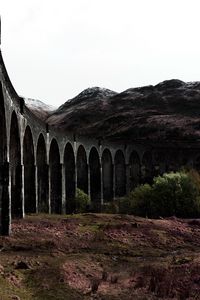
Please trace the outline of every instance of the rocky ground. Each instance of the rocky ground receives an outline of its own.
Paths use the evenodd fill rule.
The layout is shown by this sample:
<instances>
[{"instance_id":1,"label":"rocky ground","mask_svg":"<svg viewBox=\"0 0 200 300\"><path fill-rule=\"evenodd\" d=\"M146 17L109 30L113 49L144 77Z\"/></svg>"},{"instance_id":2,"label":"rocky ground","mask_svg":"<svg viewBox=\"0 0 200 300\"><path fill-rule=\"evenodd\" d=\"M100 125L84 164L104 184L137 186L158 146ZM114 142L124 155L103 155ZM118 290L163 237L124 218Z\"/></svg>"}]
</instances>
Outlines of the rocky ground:
<instances>
[{"instance_id":1,"label":"rocky ground","mask_svg":"<svg viewBox=\"0 0 200 300\"><path fill-rule=\"evenodd\" d=\"M14 220L13 225L13 231L11 237L0 237L0 299L4 300L55 299L61 300L98 299L113 300L122 299L126 300L139 299L200 299L200 220L183 220L174 218L156 220L144 219L132 216L100 214L81 214L83 215L59 216L51 216L45 215L29 216L22 220Z\"/></svg>"}]
</instances>

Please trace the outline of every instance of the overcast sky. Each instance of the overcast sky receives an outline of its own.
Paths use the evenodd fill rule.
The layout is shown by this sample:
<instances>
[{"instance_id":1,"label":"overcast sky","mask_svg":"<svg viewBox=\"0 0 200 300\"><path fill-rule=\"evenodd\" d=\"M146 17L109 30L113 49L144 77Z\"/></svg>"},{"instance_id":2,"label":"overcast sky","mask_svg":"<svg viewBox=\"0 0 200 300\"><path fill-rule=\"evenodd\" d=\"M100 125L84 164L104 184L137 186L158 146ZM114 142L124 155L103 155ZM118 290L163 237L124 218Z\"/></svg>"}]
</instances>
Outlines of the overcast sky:
<instances>
[{"instance_id":1,"label":"overcast sky","mask_svg":"<svg viewBox=\"0 0 200 300\"><path fill-rule=\"evenodd\" d=\"M39 99L47 103L58 106L79 93L86 88L96 86L108 88L119 92L131 87L154 84L167 79L177 78L186 81L200 81L200 0L56 0L0 0L0 4L2 24L2 50L5 63L12 82L19 95Z\"/></svg>"}]
</instances>

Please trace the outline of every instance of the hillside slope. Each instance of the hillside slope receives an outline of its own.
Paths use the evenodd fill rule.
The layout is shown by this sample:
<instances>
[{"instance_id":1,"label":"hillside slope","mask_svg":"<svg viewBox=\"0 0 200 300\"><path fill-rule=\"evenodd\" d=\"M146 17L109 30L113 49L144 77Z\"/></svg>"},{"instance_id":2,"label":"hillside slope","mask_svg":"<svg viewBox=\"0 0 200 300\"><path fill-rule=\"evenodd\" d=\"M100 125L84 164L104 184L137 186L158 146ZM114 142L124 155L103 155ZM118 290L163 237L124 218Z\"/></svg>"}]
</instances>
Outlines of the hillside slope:
<instances>
[{"instance_id":1,"label":"hillside slope","mask_svg":"<svg viewBox=\"0 0 200 300\"><path fill-rule=\"evenodd\" d=\"M50 105L48 105L43 102L39 100L28 98L24 98L23 96L25 103L25 105L39 118L44 121L49 117L50 113L57 109L56 108Z\"/></svg>"},{"instance_id":2,"label":"hillside slope","mask_svg":"<svg viewBox=\"0 0 200 300\"><path fill-rule=\"evenodd\" d=\"M121 300L186 299L199 299L200 291L200 220L184 220L175 218L158 220L144 219L135 216L102 214L84 214L71 216L47 215L29 216L22 220L14 220L13 225L13 234L9 237L0 237L0 299L5 300L68 300L90 299L107 300Z\"/></svg>"},{"instance_id":3,"label":"hillside slope","mask_svg":"<svg viewBox=\"0 0 200 300\"><path fill-rule=\"evenodd\" d=\"M194 82L188 83L178 80L168 80L153 86L146 86L138 88L131 88L121 93L117 93L112 91L95 87L87 89L76 97L70 100L49 115L46 121L52 126L67 131L72 131L76 134L101 138L108 138L114 140L136 140L134 139L144 140L149 139L154 140L163 139L161 140L182 139L200 139L200 82Z\"/></svg>"},{"instance_id":4,"label":"hillside slope","mask_svg":"<svg viewBox=\"0 0 200 300\"><path fill-rule=\"evenodd\" d=\"M160 83L154 86L146 86L138 88L131 88L121 93L117 93L107 89L96 87L86 89L74 98L67 101L57 109L38 100L25 98L25 102L28 108L38 117L52 126L66 132L72 132L77 135L90 136L100 139L120 140L122 142L133 140L137 140L144 141L148 139L152 141L159 140L165 141L178 140L196 140L200 138L200 82L192 82L186 83L179 80L169 80Z\"/></svg>"}]
</instances>

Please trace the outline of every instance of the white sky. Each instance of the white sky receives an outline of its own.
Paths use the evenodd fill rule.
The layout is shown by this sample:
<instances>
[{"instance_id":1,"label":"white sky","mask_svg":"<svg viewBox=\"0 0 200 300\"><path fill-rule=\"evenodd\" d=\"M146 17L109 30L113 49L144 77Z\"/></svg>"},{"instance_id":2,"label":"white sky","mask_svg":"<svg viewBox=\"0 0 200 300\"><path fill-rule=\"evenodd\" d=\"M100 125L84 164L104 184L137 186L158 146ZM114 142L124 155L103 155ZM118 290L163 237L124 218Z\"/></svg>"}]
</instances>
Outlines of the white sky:
<instances>
[{"instance_id":1,"label":"white sky","mask_svg":"<svg viewBox=\"0 0 200 300\"><path fill-rule=\"evenodd\" d=\"M186 81L200 81L200 0L56 0L0 0L0 12L2 20L2 50L5 63L12 82L19 95L39 99L49 104L58 105L73 97L86 88L96 86L108 88L119 92L131 87L154 84L167 79L177 78Z\"/></svg>"}]
</instances>

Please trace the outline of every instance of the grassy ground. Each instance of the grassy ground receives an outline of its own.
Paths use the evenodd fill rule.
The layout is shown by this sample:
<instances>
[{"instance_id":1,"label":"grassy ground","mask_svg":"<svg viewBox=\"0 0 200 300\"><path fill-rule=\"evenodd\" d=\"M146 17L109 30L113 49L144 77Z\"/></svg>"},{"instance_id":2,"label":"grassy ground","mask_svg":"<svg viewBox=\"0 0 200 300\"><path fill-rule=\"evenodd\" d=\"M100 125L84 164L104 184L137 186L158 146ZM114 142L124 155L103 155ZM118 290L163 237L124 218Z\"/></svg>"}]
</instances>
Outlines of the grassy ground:
<instances>
[{"instance_id":1,"label":"grassy ground","mask_svg":"<svg viewBox=\"0 0 200 300\"><path fill-rule=\"evenodd\" d=\"M62 300L97 299L114 300L121 299L125 300L140 299L200 299L200 220L183 220L174 218L158 220L152 220L129 216L98 214L81 214L83 215L62 216L36 215L27 217L23 220L14 220L13 229L11 237L0 237L0 300L15 299L27 300L31 299L46 300L55 299Z\"/></svg>"}]
</instances>

